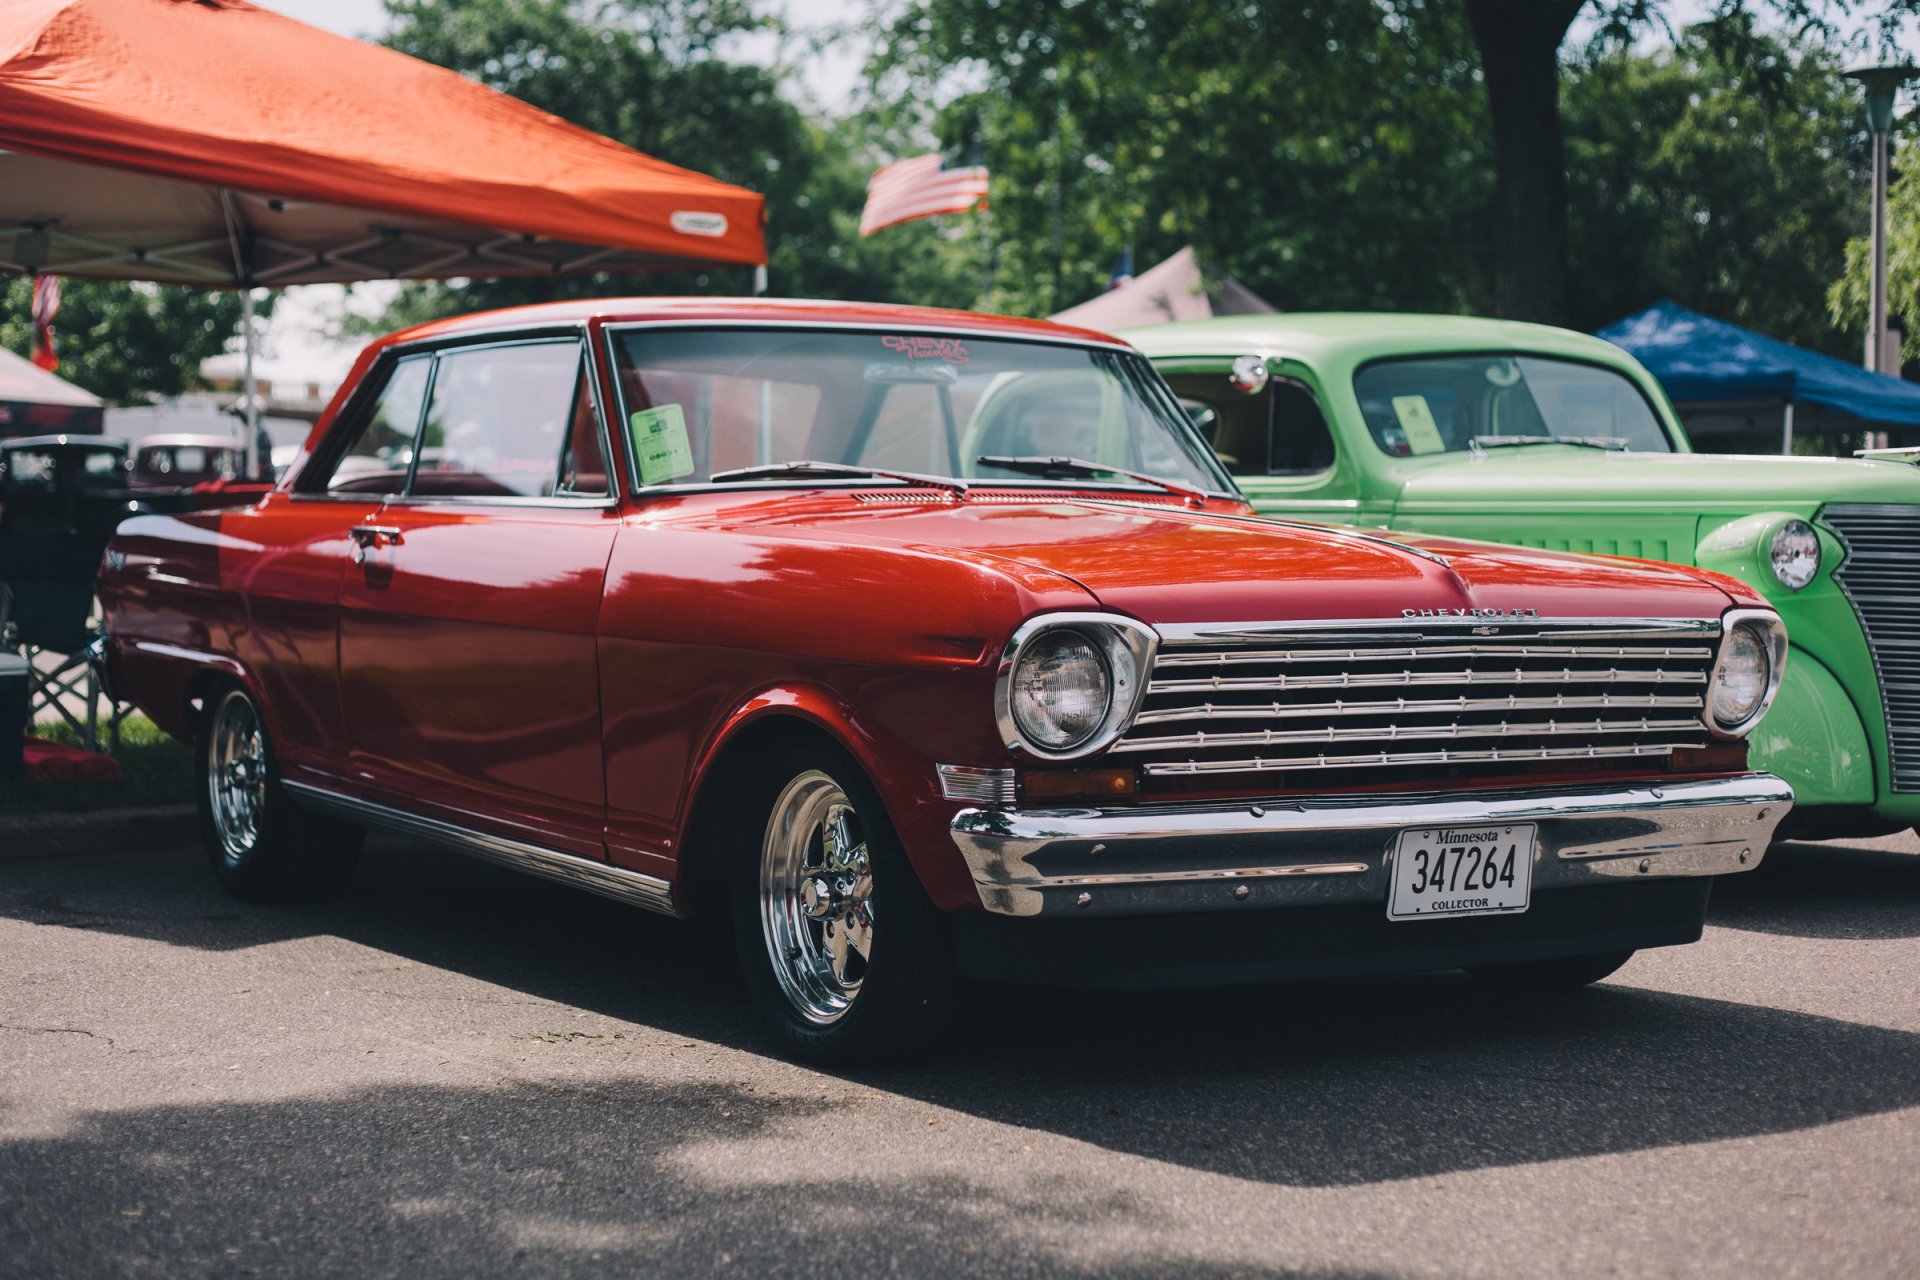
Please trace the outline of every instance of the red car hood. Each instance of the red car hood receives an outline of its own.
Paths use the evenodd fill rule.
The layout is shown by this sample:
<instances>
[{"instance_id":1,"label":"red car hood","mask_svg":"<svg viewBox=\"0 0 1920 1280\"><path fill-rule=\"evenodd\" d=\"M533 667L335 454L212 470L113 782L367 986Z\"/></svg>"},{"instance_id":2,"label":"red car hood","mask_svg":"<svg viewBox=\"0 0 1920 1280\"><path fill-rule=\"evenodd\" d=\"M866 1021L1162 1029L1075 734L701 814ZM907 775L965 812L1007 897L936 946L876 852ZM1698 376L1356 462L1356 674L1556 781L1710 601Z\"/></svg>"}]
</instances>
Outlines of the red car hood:
<instances>
[{"instance_id":1,"label":"red car hood","mask_svg":"<svg viewBox=\"0 0 1920 1280\"><path fill-rule=\"evenodd\" d=\"M1732 598L1699 572L1673 566L1620 562L1441 538L1287 524L1234 515L1067 497L1050 501L969 501L923 505L853 505L843 500L783 506L777 516L760 506L740 524L776 523L785 537L895 545L924 552L955 551L1069 577L1105 605L1152 623L1233 622L1400 617L1405 610L1536 610L1541 617L1718 617Z\"/></svg>"}]
</instances>

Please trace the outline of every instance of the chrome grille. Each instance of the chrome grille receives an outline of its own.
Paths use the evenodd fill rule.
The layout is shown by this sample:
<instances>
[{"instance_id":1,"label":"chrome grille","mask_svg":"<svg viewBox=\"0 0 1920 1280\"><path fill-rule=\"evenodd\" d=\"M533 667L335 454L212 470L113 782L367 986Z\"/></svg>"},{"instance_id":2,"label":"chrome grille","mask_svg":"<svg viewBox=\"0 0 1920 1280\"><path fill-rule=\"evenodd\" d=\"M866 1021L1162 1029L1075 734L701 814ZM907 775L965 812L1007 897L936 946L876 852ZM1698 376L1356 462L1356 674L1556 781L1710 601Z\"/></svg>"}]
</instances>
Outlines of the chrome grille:
<instances>
[{"instance_id":1,"label":"chrome grille","mask_svg":"<svg viewBox=\"0 0 1920 1280\"><path fill-rule=\"evenodd\" d=\"M1492 765L1553 760L1659 757L1676 748L1708 745L1701 712L1719 639L1718 620L1484 622L1473 618L1300 625L1299 627L1166 628L1140 711L1111 752L1138 758L1147 777L1323 770Z\"/></svg>"},{"instance_id":2,"label":"chrome grille","mask_svg":"<svg viewBox=\"0 0 1920 1280\"><path fill-rule=\"evenodd\" d=\"M1820 520L1839 536L1847 553L1834 575L1855 609L1870 648L1887 718L1892 790L1897 793L1920 793L1920 580L1914 569L1920 561L1920 506L1897 504L1846 504L1827 506L1821 513Z\"/></svg>"}]
</instances>

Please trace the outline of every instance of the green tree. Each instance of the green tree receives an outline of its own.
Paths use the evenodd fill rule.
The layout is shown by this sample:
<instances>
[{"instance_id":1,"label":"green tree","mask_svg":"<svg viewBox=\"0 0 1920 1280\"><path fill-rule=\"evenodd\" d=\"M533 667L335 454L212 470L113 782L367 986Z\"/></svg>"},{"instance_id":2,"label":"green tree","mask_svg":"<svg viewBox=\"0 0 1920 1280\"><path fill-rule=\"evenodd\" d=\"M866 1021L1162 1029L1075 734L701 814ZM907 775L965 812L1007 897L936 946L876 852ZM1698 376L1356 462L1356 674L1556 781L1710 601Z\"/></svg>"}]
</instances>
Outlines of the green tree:
<instances>
[{"instance_id":1,"label":"green tree","mask_svg":"<svg viewBox=\"0 0 1920 1280\"><path fill-rule=\"evenodd\" d=\"M392 26L384 41L398 50L449 68L650 155L760 191L768 197L771 291L786 295L935 301L958 306L974 299L967 250L944 241L929 227L912 234L861 241L855 233L865 182L875 161L856 126L815 124L781 94L781 76L765 67L728 62L722 52L727 38L774 28L752 3L674 3L670 0L388 0ZM752 276L744 268L644 276L601 275L409 285L384 316L354 328L381 328L460 311L571 297L672 293L746 293Z\"/></svg>"},{"instance_id":2,"label":"green tree","mask_svg":"<svg viewBox=\"0 0 1920 1280\"><path fill-rule=\"evenodd\" d=\"M117 405L138 404L205 386L197 371L202 360L228 350L239 330L243 302L237 293L128 283L62 280L62 306L55 323L58 375ZM0 292L0 344L26 355L32 335L30 280L18 276L6 278Z\"/></svg>"},{"instance_id":3,"label":"green tree","mask_svg":"<svg viewBox=\"0 0 1920 1280\"><path fill-rule=\"evenodd\" d=\"M1484 226L1491 190L1484 162L1484 108L1475 87L1472 45L1457 14L1414 0L1319 0L1226 7L1148 0L1062 6L1047 0L914 0L886 15L884 50L873 68L875 95L951 147L979 134L992 170L997 309L1041 315L1083 300L1101 289L1122 246L1132 245L1142 266L1192 242L1212 270L1233 274L1284 308L1367 307L1452 311L1475 305L1486 270ZM981 86L939 109L921 106L957 74Z\"/></svg>"},{"instance_id":4,"label":"green tree","mask_svg":"<svg viewBox=\"0 0 1920 1280\"><path fill-rule=\"evenodd\" d=\"M1563 47L1576 20L1584 16L1595 24L1597 41L1627 44L1651 30L1670 33L1678 5L1656 0L1461 0L1471 23L1480 56L1492 126L1496 180L1494 230L1501 249L1495 268L1495 307L1503 316L1552 323L1568 323L1568 200L1560 102ZM1920 11L1920 0L1714 0L1710 9L1726 55L1766 48L1752 38L1754 16L1768 15L1794 31L1832 37L1835 18L1863 11L1881 16L1884 37L1906 16Z\"/></svg>"},{"instance_id":5,"label":"green tree","mask_svg":"<svg viewBox=\"0 0 1920 1280\"><path fill-rule=\"evenodd\" d=\"M1899 320L1904 331L1902 361L1920 360L1920 139L1914 138L1912 118L1895 126L1907 135L1897 141L1888 193L1888 311ZM1858 340L1864 333L1870 308L1871 242L1867 235L1858 235L1845 243L1844 263L1827 296L1832 324L1849 330ZM1843 354L1858 360L1859 342Z\"/></svg>"},{"instance_id":6,"label":"green tree","mask_svg":"<svg viewBox=\"0 0 1920 1280\"><path fill-rule=\"evenodd\" d=\"M1672 49L1647 56L1615 49L1569 68L1564 92L1572 230L1569 317L1576 328L1594 329L1664 298L1814 349L1851 356L1848 335L1832 328L1825 303L1826 287L1841 270L1845 242L1866 216L1865 139L1857 92L1831 52L1756 32L1749 19L1736 18L1733 33L1719 23L1685 32Z\"/></svg>"}]
</instances>

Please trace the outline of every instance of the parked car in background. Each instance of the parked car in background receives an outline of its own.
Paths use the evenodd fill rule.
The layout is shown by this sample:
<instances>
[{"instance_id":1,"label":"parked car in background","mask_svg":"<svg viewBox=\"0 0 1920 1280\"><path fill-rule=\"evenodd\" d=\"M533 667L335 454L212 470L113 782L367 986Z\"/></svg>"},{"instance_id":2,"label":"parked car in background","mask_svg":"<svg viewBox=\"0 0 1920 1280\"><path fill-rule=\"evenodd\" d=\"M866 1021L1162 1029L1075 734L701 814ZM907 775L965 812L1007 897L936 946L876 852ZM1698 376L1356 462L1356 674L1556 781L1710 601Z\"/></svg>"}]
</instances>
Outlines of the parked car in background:
<instances>
[{"instance_id":1,"label":"parked car in background","mask_svg":"<svg viewBox=\"0 0 1920 1280\"><path fill-rule=\"evenodd\" d=\"M0 532L28 536L80 536L103 545L109 532L126 513L130 468L126 442L96 435L51 435L0 440Z\"/></svg>"},{"instance_id":2,"label":"parked car in background","mask_svg":"<svg viewBox=\"0 0 1920 1280\"><path fill-rule=\"evenodd\" d=\"M237 480L246 475L245 446L232 437L191 434L167 434L145 437L139 441L132 458L132 484L138 488L184 489L209 482Z\"/></svg>"},{"instance_id":3,"label":"parked car in background","mask_svg":"<svg viewBox=\"0 0 1920 1280\"><path fill-rule=\"evenodd\" d=\"M1128 333L1181 396L1253 505L1264 514L1696 565L1738 578L1780 612L1791 634L1793 654L1780 695L1752 738L1755 763L1790 781L1799 799L1786 831L1815 837L1891 832L1920 822L1920 505L1920 470L1901 462L1695 454L1660 387L1635 360L1610 343L1565 330L1485 319L1387 314L1281 314L1157 326Z\"/></svg>"},{"instance_id":4,"label":"parked car in background","mask_svg":"<svg viewBox=\"0 0 1920 1280\"><path fill-rule=\"evenodd\" d=\"M1754 867L1793 799L1786 784L1747 765L1744 736L1779 687L1786 639L1759 594L1702 571L1258 521L1147 361L1115 339L1042 323L908 308L760 301L638 299L542 306L434 323L374 343L280 487L252 507L129 521L102 573L112 682L171 733L197 738L202 826L214 873L243 899L306 893L343 874L363 826L395 830L664 913L729 918L753 998L791 1052L840 1063L907 1051L940 1029L958 974L993 981L1116 984L1465 967L1499 991L1596 981L1637 949L1697 938L1712 877Z\"/></svg>"}]
</instances>

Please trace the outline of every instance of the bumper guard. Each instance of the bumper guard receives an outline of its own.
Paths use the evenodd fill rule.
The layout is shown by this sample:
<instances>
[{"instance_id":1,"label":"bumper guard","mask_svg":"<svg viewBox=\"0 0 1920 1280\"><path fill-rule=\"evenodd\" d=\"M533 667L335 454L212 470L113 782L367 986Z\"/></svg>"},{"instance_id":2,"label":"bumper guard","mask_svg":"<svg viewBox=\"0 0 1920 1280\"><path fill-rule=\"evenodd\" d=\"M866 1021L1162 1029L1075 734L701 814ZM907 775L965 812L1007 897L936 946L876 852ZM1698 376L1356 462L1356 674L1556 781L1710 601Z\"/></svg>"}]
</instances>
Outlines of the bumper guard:
<instances>
[{"instance_id":1,"label":"bumper guard","mask_svg":"<svg viewBox=\"0 0 1920 1280\"><path fill-rule=\"evenodd\" d=\"M1032 810L969 808L958 813L950 827L988 912L1009 916L1140 915L1386 901L1391 847L1403 828L1525 822L1538 824L1534 893L1634 881L1722 875L1754 869L1793 801L1791 786L1773 775L1754 773L1724 779L1624 786L1565 787L1488 793L1139 806L1129 808Z\"/></svg>"}]
</instances>

